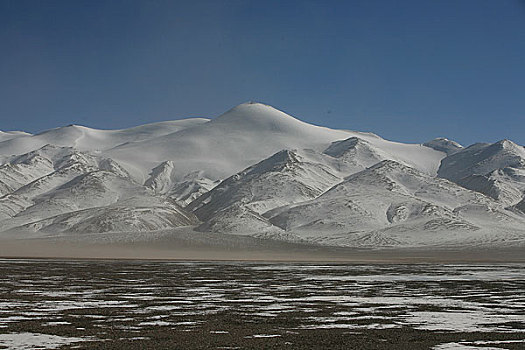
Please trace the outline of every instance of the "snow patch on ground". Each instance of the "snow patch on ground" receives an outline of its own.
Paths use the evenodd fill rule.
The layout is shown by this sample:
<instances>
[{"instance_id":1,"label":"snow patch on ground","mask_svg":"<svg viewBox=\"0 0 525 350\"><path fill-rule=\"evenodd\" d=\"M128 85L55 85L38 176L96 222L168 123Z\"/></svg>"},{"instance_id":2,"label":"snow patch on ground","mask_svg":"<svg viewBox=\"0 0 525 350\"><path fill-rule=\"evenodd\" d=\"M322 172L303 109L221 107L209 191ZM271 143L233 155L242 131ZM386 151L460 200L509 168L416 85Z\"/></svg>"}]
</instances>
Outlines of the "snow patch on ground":
<instances>
[{"instance_id":1,"label":"snow patch on ground","mask_svg":"<svg viewBox=\"0 0 525 350\"><path fill-rule=\"evenodd\" d=\"M89 338L67 337L46 334L32 333L23 332L25 333L16 333L0 334L0 345L13 350L25 350L48 349L56 349L62 346L90 340Z\"/></svg>"}]
</instances>

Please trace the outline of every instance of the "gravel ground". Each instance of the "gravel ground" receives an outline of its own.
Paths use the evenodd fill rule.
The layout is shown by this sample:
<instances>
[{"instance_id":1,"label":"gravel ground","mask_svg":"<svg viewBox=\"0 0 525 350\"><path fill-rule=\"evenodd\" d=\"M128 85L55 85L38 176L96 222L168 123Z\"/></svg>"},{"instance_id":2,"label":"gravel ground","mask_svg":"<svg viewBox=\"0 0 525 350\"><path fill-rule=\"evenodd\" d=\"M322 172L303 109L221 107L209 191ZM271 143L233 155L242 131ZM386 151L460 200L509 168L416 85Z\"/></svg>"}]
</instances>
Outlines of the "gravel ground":
<instances>
[{"instance_id":1,"label":"gravel ground","mask_svg":"<svg viewBox=\"0 0 525 350\"><path fill-rule=\"evenodd\" d=\"M435 349L521 349L525 348L525 264L461 265L414 264L370 265L283 263L110 261L0 260L0 348L13 349Z\"/></svg>"}]
</instances>

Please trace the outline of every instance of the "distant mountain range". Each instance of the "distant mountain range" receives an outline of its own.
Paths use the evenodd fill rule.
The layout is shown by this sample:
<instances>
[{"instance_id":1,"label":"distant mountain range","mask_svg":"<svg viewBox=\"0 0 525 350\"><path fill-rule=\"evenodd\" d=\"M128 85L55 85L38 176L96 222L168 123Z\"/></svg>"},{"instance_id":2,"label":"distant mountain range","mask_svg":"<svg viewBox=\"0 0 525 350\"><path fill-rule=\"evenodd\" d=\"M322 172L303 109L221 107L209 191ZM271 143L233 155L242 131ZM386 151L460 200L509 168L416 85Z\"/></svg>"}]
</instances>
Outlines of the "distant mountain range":
<instances>
[{"instance_id":1,"label":"distant mountain range","mask_svg":"<svg viewBox=\"0 0 525 350\"><path fill-rule=\"evenodd\" d=\"M335 246L360 247L494 247L525 246L525 148L506 139L493 144L479 143L466 147L442 137L423 144L404 144L385 140L375 134L326 128L305 123L267 105L256 103L244 103L213 119L194 118L150 124L123 130L99 130L73 125L50 130L33 135L22 132L0 132L0 237L19 238L118 232L145 232L177 228L226 234L248 235L263 238Z\"/></svg>"}]
</instances>

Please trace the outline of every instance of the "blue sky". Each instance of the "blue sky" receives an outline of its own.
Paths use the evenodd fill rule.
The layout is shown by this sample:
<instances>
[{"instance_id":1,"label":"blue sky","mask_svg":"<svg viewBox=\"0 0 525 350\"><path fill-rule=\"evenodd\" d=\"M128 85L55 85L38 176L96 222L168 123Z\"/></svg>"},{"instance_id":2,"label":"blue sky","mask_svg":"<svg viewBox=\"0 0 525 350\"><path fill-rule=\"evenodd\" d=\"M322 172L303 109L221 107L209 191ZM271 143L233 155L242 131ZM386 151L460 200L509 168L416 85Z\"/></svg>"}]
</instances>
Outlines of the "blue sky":
<instances>
[{"instance_id":1,"label":"blue sky","mask_svg":"<svg viewBox=\"0 0 525 350\"><path fill-rule=\"evenodd\" d=\"M229 1L169 1L97 0L51 1L0 0L0 130L24 130L33 132L73 123L98 128L122 128L150 122L196 116L213 117L240 103L250 100L265 102L308 122L332 127L374 132L388 139L410 142L420 142L444 135L465 144L508 138L525 145L525 2L518 0L387 0L339 1L333 0Z\"/></svg>"}]
</instances>

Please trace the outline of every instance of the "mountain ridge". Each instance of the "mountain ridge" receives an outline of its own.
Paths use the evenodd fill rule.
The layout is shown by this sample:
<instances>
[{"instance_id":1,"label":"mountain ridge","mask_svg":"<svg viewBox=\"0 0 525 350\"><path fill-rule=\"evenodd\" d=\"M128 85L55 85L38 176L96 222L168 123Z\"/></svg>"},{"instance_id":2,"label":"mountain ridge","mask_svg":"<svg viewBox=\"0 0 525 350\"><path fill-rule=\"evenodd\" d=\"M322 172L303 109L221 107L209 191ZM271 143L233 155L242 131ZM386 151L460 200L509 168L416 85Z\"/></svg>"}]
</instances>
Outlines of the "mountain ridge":
<instances>
[{"instance_id":1,"label":"mountain ridge","mask_svg":"<svg viewBox=\"0 0 525 350\"><path fill-rule=\"evenodd\" d=\"M74 125L52 129L34 135L18 132L0 134L0 237L33 237L120 232L145 232L174 229L183 229L314 244L373 248L390 247L469 246L525 246L525 148L509 140L463 146L442 136L422 144L407 144L385 140L375 134L346 130L336 130L306 123L275 108L261 103L249 102L234 107L214 119L195 118L147 124L122 130L100 130Z\"/></svg>"}]
</instances>

